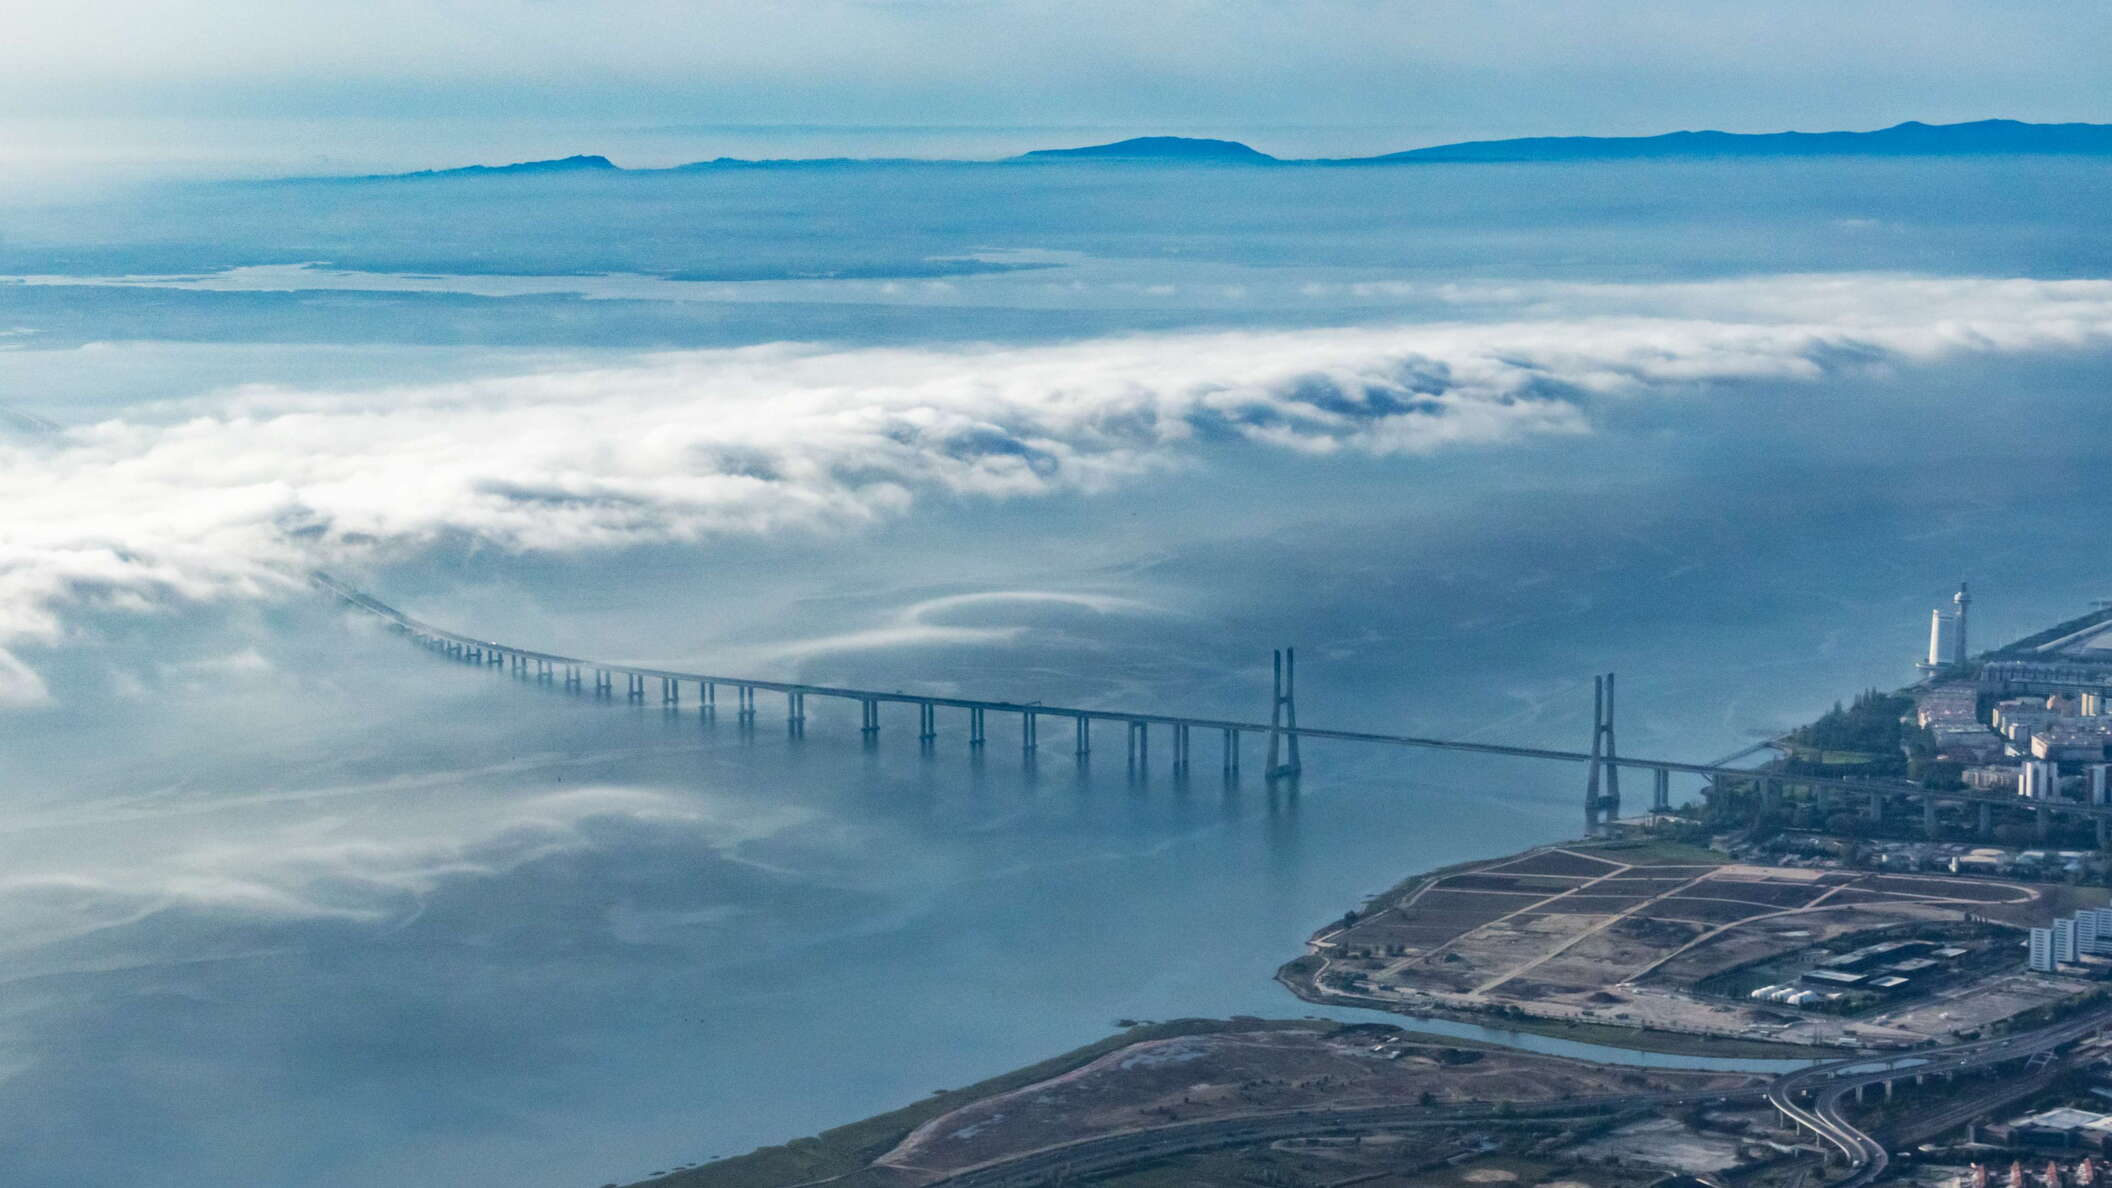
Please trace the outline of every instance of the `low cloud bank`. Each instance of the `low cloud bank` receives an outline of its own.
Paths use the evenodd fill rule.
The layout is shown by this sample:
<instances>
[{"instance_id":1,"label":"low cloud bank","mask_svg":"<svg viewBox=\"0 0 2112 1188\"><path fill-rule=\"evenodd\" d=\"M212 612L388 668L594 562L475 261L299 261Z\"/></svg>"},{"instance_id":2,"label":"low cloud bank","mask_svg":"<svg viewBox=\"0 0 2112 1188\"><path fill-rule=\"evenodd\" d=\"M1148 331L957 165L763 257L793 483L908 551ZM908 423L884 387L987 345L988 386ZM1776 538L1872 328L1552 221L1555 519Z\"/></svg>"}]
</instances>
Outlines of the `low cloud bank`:
<instances>
[{"instance_id":1,"label":"low cloud bank","mask_svg":"<svg viewBox=\"0 0 2112 1188\"><path fill-rule=\"evenodd\" d=\"M2112 282L1833 276L1763 278L1676 285L1522 285L1506 295L1478 288L1474 304L1509 296L1512 312L1475 323L1137 336L1033 348L957 347L843 350L797 344L665 354L617 369L567 370L383 390L239 389L55 433L0 437L0 706L44 699L44 683L7 647L62 640L73 608L149 609L174 601L269 597L296 588L305 568L404 556L443 541L470 539L505 550L566 552L745 533L843 529L905 513L932 493L998 498L1106 489L1155 468L1180 465L1230 441L1316 454L1408 454L1590 430L1594 403L1739 380L1816 381L1834 371L1974 353L2090 349L2112 342Z\"/></svg>"}]
</instances>

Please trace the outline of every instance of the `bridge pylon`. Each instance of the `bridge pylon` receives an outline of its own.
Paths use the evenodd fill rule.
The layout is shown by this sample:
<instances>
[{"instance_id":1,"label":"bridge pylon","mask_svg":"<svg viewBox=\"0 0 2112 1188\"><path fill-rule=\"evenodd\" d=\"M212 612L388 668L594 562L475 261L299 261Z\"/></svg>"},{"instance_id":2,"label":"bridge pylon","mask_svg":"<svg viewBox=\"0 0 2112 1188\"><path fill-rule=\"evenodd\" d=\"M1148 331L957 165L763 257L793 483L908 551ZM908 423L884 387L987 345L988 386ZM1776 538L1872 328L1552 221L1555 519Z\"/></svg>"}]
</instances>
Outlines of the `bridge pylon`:
<instances>
[{"instance_id":1,"label":"bridge pylon","mask_svg":"<svg viewBox=\"0 0 2112 1188\"><path fill-rule=\"evenodd\" d=\"M1619 775L1614 726L1615 696L1615 674L1609 673L1594 677L1594 722L1585 794L1586 826L1595 830L1601 823L1618 817L1620 804Z\"/></svg>"},{"instance_id":2,"label":"bridge pylon","mask_svg":"<svg viewBox=\"0 0 2112 1188\"><path fill-rule=\"evenodd\" d=\"M1301 773L1301 767L1295 705L1295 649L1285 648L1274 652L1274 688L1272 700L1270 742L1264 770L1266 779L1296 778Z\"/></svg>"}]
</instances>

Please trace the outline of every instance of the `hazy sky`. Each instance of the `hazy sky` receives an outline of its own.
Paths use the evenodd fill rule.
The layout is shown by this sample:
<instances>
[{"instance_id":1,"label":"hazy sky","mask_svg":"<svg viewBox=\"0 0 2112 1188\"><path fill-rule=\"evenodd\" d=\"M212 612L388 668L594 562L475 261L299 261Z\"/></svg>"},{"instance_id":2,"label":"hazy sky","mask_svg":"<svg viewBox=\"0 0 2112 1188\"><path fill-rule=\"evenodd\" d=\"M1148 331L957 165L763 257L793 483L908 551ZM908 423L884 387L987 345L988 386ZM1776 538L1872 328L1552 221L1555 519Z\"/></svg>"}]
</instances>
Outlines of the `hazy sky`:
<instances>
[{"instance_id":1,"label":"hazy sky","mask_svg":"<svg viewBox=\"0 0 2112 1188\"><path fill-rule=\"evenodd\" d=\"M309 159L331 124L359 159L419 158L441 144L536 148L535 127L547 129L549 151L575 149L584 130L742 124L1094 127L1243 132L1268 148L1398 147L1467 137L1551 133L1632 133L1705 126L1743 130L1865 128L1908 119L2112 120L2112 14L2089 0L1724 3L1313 0L1294 4L1239 0L798 0L766 5L709 0L395 0L288 5L250 0L90 0L72 6L12 4L0 50L0 99L16 161L217 156L259 161Z\"/></svg>"}]
</instances>

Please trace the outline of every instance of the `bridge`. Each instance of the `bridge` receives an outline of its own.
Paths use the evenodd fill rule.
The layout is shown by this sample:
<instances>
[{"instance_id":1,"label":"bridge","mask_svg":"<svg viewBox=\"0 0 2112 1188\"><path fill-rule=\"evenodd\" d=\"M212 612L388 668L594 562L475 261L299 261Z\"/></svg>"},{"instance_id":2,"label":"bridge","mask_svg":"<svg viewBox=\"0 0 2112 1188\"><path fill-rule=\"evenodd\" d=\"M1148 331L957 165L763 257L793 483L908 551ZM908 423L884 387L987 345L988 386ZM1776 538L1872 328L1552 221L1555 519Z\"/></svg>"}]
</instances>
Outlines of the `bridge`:
<instances>
[{"instance_id":1,"label":"bridge","mask_svg":"<svg viewBox=\"0 0 2112 1188\"><path fill-rule=\"evenodd\" d=\"M939 710L965 711L970 748L986 746L988 715L1017 716L1024 751L1035 752L1043 720L1069 723L1077 756L1090 754L1095 724L1122 729L1129 763L1145 767L1153 731L1168 739L1172 769L1182 774L1192 769L1192 733L1218 734L1222 770L1229 777L1240 773L1242 742L1249 735L1267 739L1266 779L1295 779L1301 771L1299 742L1316 740L1499 756L1581 765L1586 769L1585 808L1589 823L1619 817L1621 772L1647 773L1652 781L1651 812L1670 809L1670 779L1675 774L1701 777L1720 790L1739 789L1775 805L1792 786L1857 807L1876 820L1895 802L1919 807L1932 834L1940 804L1978 808L1980 830L1989 830L1995 809L2029 811L2044 838L2057 816L2093 821L2101 844L2112 841L2112 806L2049 800L2027 801L2011 795L1964 790L1938 792L1907 781L1779 774L1728 765L1758 750L1752 746L1727 759L1702 763L1642 757L1616 753L1613 676L1595 677L1595 718L1590 749L1584 751L1301 725L1296 718L1294 650L1277 651L1270 721L1263 722L821 685L615 663L540 651L460 633L419 620L327 574L310 574L315 586L418 644L461 663L494 668L541 683L612 699L620 676L626 700L680 707L685 687L693 687L702 713L715 716L720 689L732 690L738 721L750 725L759 717L758 692L782 698L789 734L803 736L808 697L857 702L863 736L877 738L884 704L915 707L920 743L937 740Z\"/></svg>"}]
</instances>

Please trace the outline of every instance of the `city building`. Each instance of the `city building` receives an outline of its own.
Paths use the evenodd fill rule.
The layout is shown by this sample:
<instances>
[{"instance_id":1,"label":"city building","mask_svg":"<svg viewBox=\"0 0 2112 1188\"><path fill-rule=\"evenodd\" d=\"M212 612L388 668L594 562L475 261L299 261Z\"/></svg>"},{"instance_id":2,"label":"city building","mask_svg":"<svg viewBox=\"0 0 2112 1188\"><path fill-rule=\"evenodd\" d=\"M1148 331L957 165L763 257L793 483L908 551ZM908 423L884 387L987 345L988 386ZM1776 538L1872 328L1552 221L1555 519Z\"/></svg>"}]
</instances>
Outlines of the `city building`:
<instances>
[{"instance_id":1,"label":"city building","mask_svg":"<svg viewBox=\"0 0 2112 1188\"><path fill-rule=\"evenodd\" d=\"M1971 767L1961 772L1961 779L1967 786L1984 791L2014 791L2018 786L2020 775L2018 767L2006 764Z\"/></svg>"},{"instance_id":2,"label":"city building","mask_svg":"<svg viewBox=\"0 0 2112 1188\"><path fill-rule=\"evenodd\" d=\"M2052 930L2048 928L2031 928L2029 936L2028 963L2030 970L2040 972L2052 972L2054 968Z\"/></svg>"},{"instance_id":3,"label":"city building","mask_svg":"<svg viewBox=\"0 0 2112 1188\"><path fill-rule=\"evenodd\" d=\"M2027 759L2021 764L2018 792L2024 798L2044 800L2056 798L2059 790L2058 766L2054 762L2041 759Z\"/></svg>"},{"instance_id":4,"label":"city building","mask_svg":"<svg viewBox=\"0 0 2112 1188\"><path fill-rule=\"evenodd\" d=\"M2055 964L2075 964L2079 957L2076 940L2076 926L2073 917L2056 919L2052 927L2052 954Z\"/></svg>"}]
</instances>

